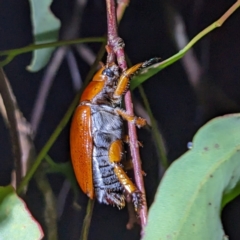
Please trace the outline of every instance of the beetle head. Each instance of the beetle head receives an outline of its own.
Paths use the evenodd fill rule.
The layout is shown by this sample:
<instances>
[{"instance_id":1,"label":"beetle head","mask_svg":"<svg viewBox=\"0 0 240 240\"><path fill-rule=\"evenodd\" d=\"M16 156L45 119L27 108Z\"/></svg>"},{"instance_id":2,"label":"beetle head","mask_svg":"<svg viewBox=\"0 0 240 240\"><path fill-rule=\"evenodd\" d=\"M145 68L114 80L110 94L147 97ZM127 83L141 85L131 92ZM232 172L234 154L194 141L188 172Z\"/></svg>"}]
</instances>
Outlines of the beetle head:
<instances>
[{"instance_id":1,"label":"beetle head","mask_svg":"<svg viewBox=\"0 0 240 240\"><path fill-rule=\"evenodd\" d=\"M105 92L104 96L114 105L119 103L121 101L121 97L116 101L117 102L113 101L113 94L117 86L120 74L119 73L119 68L115 63L111 63L111 64L106 65L105 69L103 69L102 74L106 79L105 82L104 92Z\"/></svg>"},{"instance_id":2,"label":"beetle head","mask_svg":"<svg viewBox=\"0 0 240 240\"><path fill-rule=\"evenodd\" d=\"M115 80L113 79L118 79L119 77L119 70L118 66L114 63L112 63L102 67L101 69L97 71L92 80L93 81L100 81L111 82Z\"/></svg>"},{"instance_id":3,"label":"beetle head","mask_svg":"<svg viewBox=\"0 0 240 240\"><path fill-rule=\"evenodd\" d=\"M107 64L105 68L103 69L102 74L102 75L107 77L108 79L108 81L114 81L114 79L118 79L119 77L119 67L114 63L110 63L112 64Z\"/></svg>"}]
</instances>

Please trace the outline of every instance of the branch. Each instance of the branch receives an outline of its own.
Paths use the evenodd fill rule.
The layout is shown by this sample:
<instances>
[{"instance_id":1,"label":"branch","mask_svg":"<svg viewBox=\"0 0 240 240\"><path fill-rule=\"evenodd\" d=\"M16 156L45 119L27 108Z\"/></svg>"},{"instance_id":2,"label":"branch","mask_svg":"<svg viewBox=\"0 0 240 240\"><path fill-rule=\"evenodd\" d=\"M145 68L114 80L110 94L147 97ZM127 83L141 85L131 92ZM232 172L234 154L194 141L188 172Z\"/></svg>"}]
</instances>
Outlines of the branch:
<instances>
[{"instance_id":1,"label":"branch","mask_svg":"<svg viewBox=\"0 0 240 240\"><path fill-rule=\"evenodd\" d=\"M118 3L117 12L117 19L119 23L122 18L125 11L129 4L130 0L118 0L117 3Z\"/></svg>"},{"instance_id":2,"label":"branch","mask_svg":"<svg viewBox=\"0 0 240 240\"><path fill-rule=\"evenodd\" d=\"M119 68L123 71L127 69L127 66L125 58L124 49L123 50L124 45L122 39L118 37L117 28L117 22L116 15L115 0L106 0L107 8L108 30L108 46L114 53L116 55ZM144 185L141 166L141 162L139 152L139 148L137 139L136 128L134 124L128 123L129 134L130 144L130 148L133 162L134 172L136 184L139 189L142 193L144 198L145 203L140 211L140 216L142 229L146 225L147 217L147 206L146 202ZM130 91L128 91L125 96L125 103L126 109L128 114L134 115L133 110L133 106Z\"/></svg>"},{"instance_id":3,"label":"branch","mask_svg":"<svg viewBox=\"0 0 240 240\"><path fill-rule=\"evenodd\" d=\"M46 166L42 164L38 170L35 175L35 178L37 185L43 196L45 204L43 213L46 229L47 239L56 240L58 239L57 222L57 220L56 199L50 184L46 175L47 164Z\"/></svg>"},{"instance_id":4,"label":"branch","mask_svg":"<svg viewBox=\"0 0 240 240\"><path fill-rule=\"evenodd\" d=\"M93 212L94 204L95 201L90 199L89 198L87 206L86 213L83 223L82 229L80 237L80 240L87 240L88 238L89 231L90 227L91 220Z\"/></svg>"},{"instance_id":5,"label":"branch","mask_svg":"<svg viewBox=\"0 0 240 240\"><path fill-rule=\"evenodd\" d=\"M54 80L60 66L63 60L68 49L67 47L62 47L57 49L53 56L53 58L49 65L48 65L38 92L36 100L34 104L33 110L32 112L31 123L34 134L35 135L36 135L41 119L42 121L42 116L44 112L45 108L45 106L48 95L49 92Z\"/></svg>"},{"instance_id":6,"label":"branch","mask_svg":"<svg viewBox=\"0 0 240 240\"><path fill-rule=\"evenodd\" d=\"M9 88L9 84L7 79L1 67L0 70L0 93L2 96L3 101L5 106L9 124L9 128L11 139L12 145L12 149L14 161L16 172L16 186L18 186L21 180L22 175L22 171L21 158L22 154L20 142L18 129L16 116L15 113L15 101L12 97L11 89Z\"/></svg>"}]
</instances>

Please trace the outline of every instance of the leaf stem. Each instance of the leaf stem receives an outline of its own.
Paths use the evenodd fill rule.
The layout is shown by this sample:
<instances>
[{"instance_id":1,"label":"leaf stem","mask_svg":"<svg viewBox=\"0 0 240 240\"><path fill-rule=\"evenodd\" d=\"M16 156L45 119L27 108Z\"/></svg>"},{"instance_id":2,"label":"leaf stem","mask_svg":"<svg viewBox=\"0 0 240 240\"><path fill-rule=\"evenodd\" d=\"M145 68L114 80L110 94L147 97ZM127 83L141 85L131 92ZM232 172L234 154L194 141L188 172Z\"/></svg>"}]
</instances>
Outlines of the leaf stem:
<instances>
[{"instance_id":1,"label":"leaf stem","mask_svg":"<svg viewBox=\"0 0 240 240\"><path fill-rule=\"evenodd\" d=\"M55 42L40 44L33 44L20 48L2 51L0 51L0 56L7 56L6 59L0 62L0 67L2 67L9 63L15 57L18 55L29 52L39 49L56 47L65 46L75 44L85 43L94 42L104 42L107 40L103 37L96 37L94 38L83 38L71 40L66 40Z\"/></svg>"},{"instance_id":2,"label":"leaf stem","mask_svg":"<svg viewBox=\"0 0 240 240\"><path fill-rule=\"evenodd\" d=\"M156 65L155 66L152 70L151 73L141 74L143 75L138 78L138 80L133 79L131 82L131 90L133 90L142 83L149 78L165 68L170 65L182 58L191 47L202 38L207 34L212 31L218 27L221 27L226 20L240 7L240 0L239 0L229 8L220 18L210 25L203 30L194 37L184 48L174 55Z\"/></svg>"}]
</instances>

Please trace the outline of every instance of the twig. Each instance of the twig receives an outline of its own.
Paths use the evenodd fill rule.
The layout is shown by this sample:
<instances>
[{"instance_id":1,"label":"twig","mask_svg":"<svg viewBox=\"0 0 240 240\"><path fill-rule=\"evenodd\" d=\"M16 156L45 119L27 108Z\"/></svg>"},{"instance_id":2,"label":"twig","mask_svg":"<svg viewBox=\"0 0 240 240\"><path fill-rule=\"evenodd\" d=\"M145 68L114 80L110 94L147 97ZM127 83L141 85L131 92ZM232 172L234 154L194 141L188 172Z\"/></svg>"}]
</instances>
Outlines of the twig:
<instances>
[{"instance_id":1,"label":"twig","mask_svg":"<svg viewBox=\"0 0 240 240\"><path fill-rule=\"evenodd\" d=\"M82 85L82 79L78 68L76 59L71 49L69 49L66 55L66 57L68 64L69 69L71 76L72 81L74 90L77 92L81 89Z\"/></svg>"},{"instance_id":2,"label":"twig","mask_svg":"<svg viewBox=\"0 0 240 240\"><path fill-rule=\"evenodd\" d=\"M117 13L117 19L119 23L122 18L125 11L129 4L130 0L118 0L117 2L118 4L117 11L116 15Z\"/></svg>"},{"instance_id":3,"label":"twig","mask_svg":"<svg viewBox=\"0 0 240 240\"><path fill-rule=\"evenodd\" d=\"M138 141L137 137L136 128L133 124L129 123L128 122L128 127L130 143L130 147L132 158L134 171L135 181L139 189L143 194L144 199L145 203L142 207L140 211L140 215L142 230L145 226L147 221L147 204L145 195L145 191L141 166L141 162L140 158ZM128 113L134 115L132 105L131 95L130 91L128 91L125 96L125 105Z\"/></svg>"},{"instance_id":4,"label":"twig","mask_svg":"<svg viewBox=\"0 0 240 240\"><path fill-rule=\"evenodd\" d=\"M43 163L40 168L38 170L35 175L35 179L39 188L43 195L45 204L44 213L44 217L46 229L47 239L52 240L57 240L58 238L57 223L57 219L56 200L54 194L48 180L46 176L46 166L43 166Z\"/></svg>"},{"instance_id":5,"label":"twig","mask_svg":"<svg viewBox=\"0 0 240 240\"><path fill-rule=\"evenodd\" d=\"M185 70L188 76L188 79L191 85L196 88L199 83L201 77L203 73L202 67L200 65L195 54L193 49L191 48L185 55L182 59L181 59L185 68ZM180 50L186 46L189 41L188 37L187 36L184 23L182 17L175 11L173 11L174 17L173 15L174 21L174 27L171 29L174 29L174 39L176 43L178 50Z\"/></svg>"},{"instance_id":6,"label":"twig","mask_svg":"<svg viewBox=\"0 0 240 240\"><path fill-rule=\"evenodd\" d=\"M81 45L76 45L75 47L78 53L83 59L87 64L91 66L95 60L96 56L92 50L85 44L79 44Z\"/></svg>"},{"instance_id":7,"label":"twig","mask_svg":"<svg viewBox=\"0 0 240 240\"><path fill-rule=\"evenodd\" d=\"M150 105L143 88L141 84L138 88L139 91L144 103L144 105L150 118L152 130L152 134L154 138L158 155L159 155L161 165L163 166L164 170L164 171L168 168L169 164L168 162L167 155L164 143L163 138L158 128L157 123L152 113Z\"/></svg>"},{"instance_id":8,"label":"twig","mask_svg":"<svg viewBox=\"0 0 240 240\"><path fill-rule=\"evenodd\" d=\"M60 219L64 211L63 211L64 209L64 205L65 207L67 197L69 192L70 192L71 187L71 183L67 180L64 181L59 193L58 192L57 203L57 217L60 221Z\"/></svg>"},{"instance_id":9,"label":"twig","mask_svg":"<svg viewBox=\"0 0 240 240\"><path fill-rule=\"evenodd\" d=\"M75 38L80 35L79 34L80 27L82 23L82 18L83 12L85 8L87 1L88 0L75 0L75 3L73 9L73 13L69 24L66 24L66 25L63 32L63 39L71 39Z\"/></svg>"},{"instance_id":10,"label":"twig","mask_svg":"<svg viewBox=\"0 0 240 240\"><path fill-rule=\"evenodd\" d=\"M0 56L7 56L5 57L7 58L2 61L0 61L0 66L2 67L6 65L10 62L18 55L29 52L39 49L55 47L58 47L70 45L82 43L97 42L103 42L106 40L102 37L98 37L94 38L85 38L70 40L61 41L49 43L39 44L32 44L25 47L14 49L2 51L0 51Z\"/></svg>"},{"instance_id":11,"label":"twig","mask_svg":"<svg viewBox=\"0 0 240 240\"><path fill-rule=\"evenodd\" d=\"M30 164L34 158L35 154L34 156L35 151L34 146L32 139L32 130L30 125L24 117L18 106L12 91L9 84L8 85L14 105L15 110L14 110L16 118L20 144L22 154L21 156L22 176L22 177L25 176L27 171ZM5 107L0 93L0 111L3 117L5 124L9 129L10 127L9 122ZM16 187L16 169L14 168L12 172L11 183L11 184L15 189Z\"/></svg>"},{"instance_id":12,"label":"twig","mask_svg":"<svg viewBox=\"0 0 240 240\"><path fill-rule=\"evenodd\" d=\"M49 65L48 66L44 77L43 78L42 83L38 92L38 93L35 104L34 105L31 119L31 123L34 134L36 134L40 122L42 118L47 97L53 82L55 76L63 60L68 49L67 47L60 47L54 54L53 59Z\"/></svg>"},{"instance_id":13,"label":"twig","mask_svg":"<svg viewBox=\"0 0 240 240\"><path fill-rule=\"evenodd\" d=\"M122 71L126 70L127 66L122 41L119 37L117 31L117 22L116 15L115 0L106 0L107 7L108 29L108 44L112 50L113 50L117 57L118 65ZM143 193L144 201L146 202L144 185L141 166L141 162L139 152L139 148L137 138L136 129L133 123L128 123L129 134L130 142L130 148L133 161L134 172L136 184L141 192ZM125 103L126 109L129 114L133 115L133 106L130 91L128 91L125 96ZM140 216L142 229L146 225L147 217L147 206L148 205L144 204L140 211Z\"/></svg>"},{"instance_id":14,"label":"twig","mask_svg":"<svg viewBox=\"0 0 240 240\"><path fill-rule=\"evenodd\" d=\"M94 206L94 202L96 201L90 199L89 198L87 207L86 212L86 214L84 219L81 233L80 240L87 240L88 238L89 231L90 225L91 220Z\"/></svg>"},{"instance_id":15,"label":"twig","mask_svg":"<svg viewBox=\"0 0 240 240\"><path fill-rule=\"evenodd\" d=\"M16 172L16 185L17 187L20 183L22 175L22 171L21 158L22 154L20 142L18 129L16 117L15 112L15 104L13 99L12 98L11 90L10 90L8 81L1 67L0 69L0 93L2 96L3 101L6 109L8 119L10 128L9 127L10 132L12 145L12 149L14 161Z\"/></svg>"}]
</instances>

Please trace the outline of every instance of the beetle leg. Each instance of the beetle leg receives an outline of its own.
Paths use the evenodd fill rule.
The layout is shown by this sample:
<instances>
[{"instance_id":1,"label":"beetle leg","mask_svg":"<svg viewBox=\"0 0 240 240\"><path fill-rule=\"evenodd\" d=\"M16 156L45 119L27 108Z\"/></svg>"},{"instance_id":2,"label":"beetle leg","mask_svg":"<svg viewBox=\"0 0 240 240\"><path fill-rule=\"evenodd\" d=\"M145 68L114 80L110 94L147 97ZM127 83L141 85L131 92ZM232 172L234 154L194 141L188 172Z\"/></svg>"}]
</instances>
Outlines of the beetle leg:
<instances>
[{"instance_id":1,"label":"beetle leg","mask_svg":"<svg viewBox=\"0 0 240 240\"><path fill-rule=\"evenodd\" d=\"M125 94L129 87L129 83L130 83L132 77L136 75L143 69L160 61L160 58L153 58L149 60L142 63L137 64L128 69L122 73L119 79L117 86L113 95L113 99L117 99L121 97L124 93Z\"/></svg>"},{"instance_id":2,"label":"beetle leg","mask_svg":"<svg viewBox=\"0 0 240 240\"><path fill-rule=\"evenodd\" d=\"M117 109L116 107L115 112L119 115L124 119L127 121L134 123L136 126L140 128L141 127L145 126L147 123L145 119L131 115L128 114L128 112L127 114L125 110L118 108Z\"/></svg>"},{"instance_id":3,"label":"beetle leg","mask_svg":"<svg viewBox=\"0 0 240 240\"><path fill-rule=\"evenodd\" d=\"M130 139L128 135L125 135L123 138L123 142L129 144L130 140Z\"/></svg>"},{"instance_id":4,"label":"beetle leg","mask_svg":"<svg viewBox=\"0 0 240 240\"><path fill-rule=\"evenodd\" d=\"M123 151L122 142L121 140L117 140L113 142L112 142L109 148L108 153L108 157L110 162L113 163L117 163L121 161L122 159Z\"/></svg>"},{"instance_id":5,"label":"beetle leg","mask_svg":"<svg viewBox=\"0 0 240 240\"><path fill-rule=\"evenodd\" d=\"M122 168L119 164L114 164L114 171L120 182L124 187L127 192L131 194L136 191L137 191L137 188L130 179Z\"/></svg>"},{"instance_id":6,"label":"beetle leg","mask_svg":"<svg viewBox=\"0 0 240 240\"><path fill-rule=\"evenodd\" d=\"M127 144L131 143L130 142L130 139L128 135L125 135L123 138L123 142ZM143 144L139 141L137 141L137 142L139 146L139 147L143 147Z\"/></svg>"},{"instance_id":7,"label":"beetle leg","mask_svg":"<svg viewBox=\"0 0 240 240\"><path fill-rule=\"evenodd\" d=\"M111 204L115 206L115 205L119 208L117 209L121 209L125 207L125 199L124 195L120 195L119 193L108 192L110 193L106 193L106 198L105 203L107 204Z\"/></svg>"},{"instance_id":8,"label":"beetle leg","mask_svg":"<svg viewBox=\"0 0 240 240\"><path fill-rule=\"evenodd\" d=\"M128 90L131 77L137 72L140 67L141 69L142 63L138 63L140 64L135 65L122 73L120 77L116 88L113 95L113 99L116 99L120 97Z\"/></svg>"},{"instance_id":9,"label":"beetle leg","mask_svg":"<svg viewBox=\"0 0 240 240\"><path fill-rule=\"evenodd\" d=\"M110 146L108 154L109 156L109 160L112 164L113 162L114 171L119 181L122 185L125 190L132 196L132 199L136 212L143 203L142 199L142 195L141 193L133 183L122 168L120 164L118 163L121 161L122 157L122 142L121 140L117 140L113 142L112 142Z\"/></svg>"},{"instance_id":10,"label":"beetle leg","mask_svg":"<svg viewBox=\"0 0 240 240\"><path fill-rule=\"evenodd\" d=\"M135 211L139 211L137 210L142 206L143 202L142 198L142 194L133 183L122 168L119 164L114 164L114 171L119 181L127 192L132 196L132 200L135 208Z\"/></svg>"}]
</instances>

